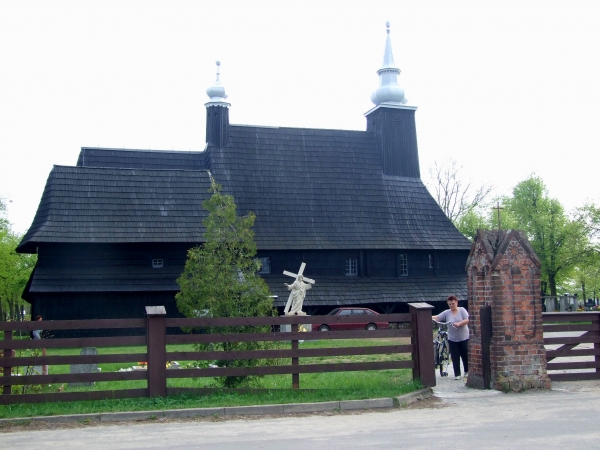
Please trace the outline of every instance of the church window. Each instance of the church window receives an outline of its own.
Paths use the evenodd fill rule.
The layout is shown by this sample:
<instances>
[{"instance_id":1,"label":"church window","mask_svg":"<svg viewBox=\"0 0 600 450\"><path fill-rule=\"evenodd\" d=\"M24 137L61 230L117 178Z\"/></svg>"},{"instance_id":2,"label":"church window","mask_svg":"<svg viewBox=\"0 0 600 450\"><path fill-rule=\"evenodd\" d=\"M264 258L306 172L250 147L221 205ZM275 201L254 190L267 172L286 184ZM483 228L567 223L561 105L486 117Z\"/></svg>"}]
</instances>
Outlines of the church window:
<instances>
[{"instance_id":1,"label":"church window","mask_svg":"<svg viewBox=\"0 0 600 450\"><path fill-rule=\"evenodd\" d=\"M346 276L357 276L358 272L358 263L357 258L346 258L345 263L345 272Z\"/></svg>"},{"instance_id":2,"label":"church window","mask_svg":"<svg viewBox=\"0 0 600 450\"><path fill-rule=\"evenodd\" d=\"M261 274L270 274L271 272L271 261L270 257L260 257L257 259L261 262L261 267L258 273Z\"/></svg>"},{"instance_id":3,"label":"church window","mask_svg":"<svg viewBox=\"0 0 600 450\"><path fill-rule=\"evenodd\" d=\"M164 266L164 260L162 259L152 259L152 268L156 269L165 267Z\"/></svg>"},{"instance_id":4,"label":"church window","mask_svg":"<svg viewBox=\"0 0 600 450\"><path fill-rule=\"evenodd\" d=\"M430 269L434 268L434 259L432 254L429 254L429 267Z\"/></svg>"},{"instance_id":5,"label":"church window","mask_svg":"<svg viewBox=\"0 0 600 450\"><path fill-rule=\"evenodd\" d=\"M408 276L408 272L407 255L405 254L400 254L399 257L399 272L400 276Z\"/></svg>"}]
</instances>

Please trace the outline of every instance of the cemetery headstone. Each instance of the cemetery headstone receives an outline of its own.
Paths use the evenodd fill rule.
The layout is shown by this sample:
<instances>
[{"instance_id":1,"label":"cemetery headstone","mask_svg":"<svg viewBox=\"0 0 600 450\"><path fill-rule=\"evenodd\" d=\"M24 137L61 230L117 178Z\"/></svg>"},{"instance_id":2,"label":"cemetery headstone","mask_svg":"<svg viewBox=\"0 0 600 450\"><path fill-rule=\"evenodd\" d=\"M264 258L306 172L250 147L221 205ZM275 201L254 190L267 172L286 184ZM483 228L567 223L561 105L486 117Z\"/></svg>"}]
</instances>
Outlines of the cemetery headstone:
<instances>
[{"instance_id":1,"label":"cemetery headstone","mask_svg":"<svg viewBox=\"0 0 600 450\"><path fill-rule=\"evenodd\" d=\"M72 364L70 367L70 374L92 373L99 372L100 370L95 362L94 364ZM98 355L97 349L93 347L87 347L80 350L80 355ZM95 382L77 382L75 383L69 383L69 387L93 386Z\"/></svg>"},{"instance_id":2,"label":"cemetery headstone","mask_svg":"<svg viewBox=\"0 0 600 450\"><path fill-rule=\"evenodd\" d=\"M560 298L560 312L563 312L568 311L569 305L569 300L566 294Z\"/></svg>"}]
</instances>

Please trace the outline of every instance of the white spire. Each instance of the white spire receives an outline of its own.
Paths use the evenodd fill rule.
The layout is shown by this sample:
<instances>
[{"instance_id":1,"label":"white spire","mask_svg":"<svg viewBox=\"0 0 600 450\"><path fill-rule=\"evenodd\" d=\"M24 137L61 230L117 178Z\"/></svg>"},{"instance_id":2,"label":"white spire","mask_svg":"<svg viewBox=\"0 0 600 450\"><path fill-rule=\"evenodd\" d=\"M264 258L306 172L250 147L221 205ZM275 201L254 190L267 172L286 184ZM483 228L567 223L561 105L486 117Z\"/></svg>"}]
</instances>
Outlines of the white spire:
<instances>
[{"instance_id":1,"label":"white spire","mask_svg":"<svg viewBox=\"0 0 600 450\"><path fill-rule=\"evenodd\" d=\"M382 66L377 72L380 78L380 84L377 90L371 96L371 101L377 106L382 104L393 105L403 105L408 102L404 95L404 90L398 84L397 79L401 72L394 62L390 37L390 24L388 20L386 23L386 29L387 36L384 57Z\"/></svg>"},{"instance_id":2,"label":"white spire","mask_svg":"<svg viewBox=\"0 0 600 450\"><path fill-rule=\"evenodd\" d=\"M220 82L220 61L216 61L217 69L217 74L215 83L205 91L209 97L209 102L204 105L208 106L211 105L230 106L230 104L225 101L227 97L225 93L225 89Z\"/></svg>"}]
</instances>

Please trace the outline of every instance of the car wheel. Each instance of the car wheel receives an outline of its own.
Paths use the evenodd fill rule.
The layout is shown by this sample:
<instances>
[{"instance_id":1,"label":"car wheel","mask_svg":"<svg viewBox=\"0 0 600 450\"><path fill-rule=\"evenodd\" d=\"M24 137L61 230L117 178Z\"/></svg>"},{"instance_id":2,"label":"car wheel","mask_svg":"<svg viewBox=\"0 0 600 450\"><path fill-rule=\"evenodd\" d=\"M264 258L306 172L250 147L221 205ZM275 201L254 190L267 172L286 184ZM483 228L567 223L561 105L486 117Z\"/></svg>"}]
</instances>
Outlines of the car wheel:
<instances>
[{"instance_id":1,"label":"car wheel","mask_svg":"<svg viewBox=\"0 0 600 450\"><path fill-rule=\"evenodd\" d=\"M371 323L367 325L365 329L369 331L373 331L378 329L377 328L376 324Z\"/></svg>"},{"instance_id":2,"label":"car wheel","mask_svg":"<svg viewBox=\"0 0 600 450\"><path fill-rule=\"evenodd\" d=\"M318 329L320 331L330 331L330 330L329 326L325 325L321 325Z\"/></svg>"}]
</instances>

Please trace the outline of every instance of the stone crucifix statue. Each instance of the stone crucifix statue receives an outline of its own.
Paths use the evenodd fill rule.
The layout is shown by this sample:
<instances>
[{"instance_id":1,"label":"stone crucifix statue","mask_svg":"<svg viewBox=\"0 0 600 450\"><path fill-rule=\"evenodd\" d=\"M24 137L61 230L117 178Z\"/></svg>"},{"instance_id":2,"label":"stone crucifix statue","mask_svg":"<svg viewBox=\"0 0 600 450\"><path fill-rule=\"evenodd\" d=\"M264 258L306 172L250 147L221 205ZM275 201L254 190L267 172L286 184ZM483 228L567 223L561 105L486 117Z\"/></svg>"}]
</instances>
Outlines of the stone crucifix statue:
<instances>
[{"instance_id":1,"label":"stone crucifix statue","mask_svg":"<svg viewBox=\"0 0 600 450\"><path fill-rule=\"evenodd\" d=\"M293 273L284 270L282 274L293 277L297 279L291 284L284 283L287 288L291 291L284 310L284 315L306 315L302 310L303 303L307 290L311 288L316 281L303 276L303 272L306 265L303 261L297 275Z\"/></svg>"}]
</instances>

